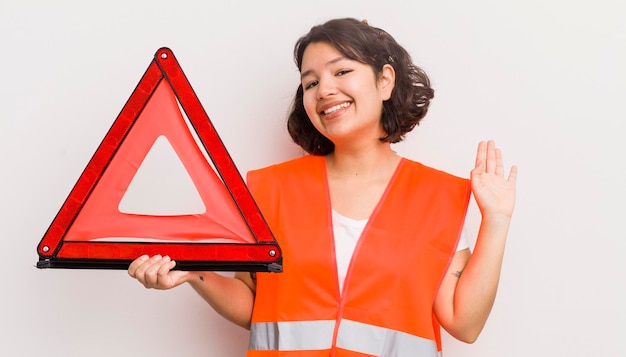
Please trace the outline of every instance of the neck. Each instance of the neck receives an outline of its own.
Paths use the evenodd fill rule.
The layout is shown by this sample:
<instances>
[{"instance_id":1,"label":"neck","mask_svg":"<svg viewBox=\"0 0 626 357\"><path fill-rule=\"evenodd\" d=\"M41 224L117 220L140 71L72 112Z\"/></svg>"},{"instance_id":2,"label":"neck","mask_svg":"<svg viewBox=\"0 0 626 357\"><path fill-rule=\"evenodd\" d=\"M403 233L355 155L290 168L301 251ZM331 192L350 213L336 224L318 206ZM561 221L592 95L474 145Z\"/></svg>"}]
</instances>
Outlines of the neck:
<instances>
[{"instance_id":1,"label":"neck","mask_svg":"<svg viewBox=\"0 0 626 357\"><path fill-rule=\"evenodd\" d=\"M391 148L390 143L378 143L375 145L370 145L366 147L358 148L348 148L336 146L334 152L327 156L327 165L329 173L336 177L351 177L360 176L363 178L371 178L395 168L400 160L400 157Z\"/></svg>"}]
</instances>

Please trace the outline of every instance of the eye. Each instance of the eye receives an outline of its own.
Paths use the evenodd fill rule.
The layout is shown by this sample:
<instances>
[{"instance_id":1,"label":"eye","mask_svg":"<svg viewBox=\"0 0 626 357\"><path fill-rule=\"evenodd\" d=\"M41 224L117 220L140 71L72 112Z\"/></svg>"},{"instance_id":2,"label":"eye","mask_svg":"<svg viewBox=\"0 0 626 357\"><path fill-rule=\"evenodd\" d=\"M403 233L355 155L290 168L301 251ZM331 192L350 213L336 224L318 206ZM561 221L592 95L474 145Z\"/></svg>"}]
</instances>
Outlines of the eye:
<instances>
[{"instance_id":1,"label":"eye","mask_svg":"<svg viewBox=\"0 0 626 357\"><path fill-rule=\"evenodd\" d=\"M336 74L336 76L342 76L351 72L353 71L348 69L344 69L339 71Z\"/></svg>"},{"instance_id":2,"label":"eye","mask_svg":"<svg viewBox=\"0 0 626 357\"><path fill-rule=\"evenodd\" d=\"M317 85L318 83L318 81L312 81L310 82L309 82L303 85L303 88L306 90L310 89Z\"/></svg>"}]
</instances>

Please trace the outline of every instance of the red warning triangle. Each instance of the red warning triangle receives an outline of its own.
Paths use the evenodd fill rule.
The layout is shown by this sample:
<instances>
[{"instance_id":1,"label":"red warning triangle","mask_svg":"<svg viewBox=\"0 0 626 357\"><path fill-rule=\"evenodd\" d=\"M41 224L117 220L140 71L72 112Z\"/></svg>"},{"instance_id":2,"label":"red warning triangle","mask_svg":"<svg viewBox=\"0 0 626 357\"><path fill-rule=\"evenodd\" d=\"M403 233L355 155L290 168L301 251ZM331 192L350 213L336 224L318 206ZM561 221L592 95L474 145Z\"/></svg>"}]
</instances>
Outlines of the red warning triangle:
<instances>
[{"instance_id":1,"label":"red warning triangle","mask_svg":"<svg viewBox=\"0 0 626 357\"><path fill-rule=\"evenodd\" d=\"M149 67L90 161L39 244L37 268L73 268L126 269L131 261L143 254L168 255L177 262L177 268L189 270L282 271L282 258L280 248L216 131L173 54L167 47L157 51ZM178 170L186 175L187 187L176 192L176 187L168 188L167 168L157 178L157 189L142 192L134 186L141 185L144 166L163 170L153 158L156 152L175 158ZM190 197L194 202L192 210L176 211L177 204ZM128 201L140 199L148 208L137 212ZM170 205L172 212L152 210L153 206ZM186 120L180 108L186 113Z\"/></svg>"}]
</instances>

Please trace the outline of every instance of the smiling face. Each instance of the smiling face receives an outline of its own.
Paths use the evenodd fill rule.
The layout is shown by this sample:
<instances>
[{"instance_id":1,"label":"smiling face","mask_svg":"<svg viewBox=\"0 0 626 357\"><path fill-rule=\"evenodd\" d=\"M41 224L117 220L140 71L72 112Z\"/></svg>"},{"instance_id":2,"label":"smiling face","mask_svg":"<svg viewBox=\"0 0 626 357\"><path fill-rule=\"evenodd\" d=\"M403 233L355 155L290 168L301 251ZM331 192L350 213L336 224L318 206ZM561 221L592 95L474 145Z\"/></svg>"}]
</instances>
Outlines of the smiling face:
<instances>
[{"instance_id":1,"label":"smiling face","mask_svg":"<svg viewBox=\"0 0 626 357\"><path fill-rule=\"evenodd\" d=\"M303 90L303 104L308 117L317 130L337 145L359 141L370 142L378 142L385 134L380 122L383 105L383 101L389 99L394 85L395 74L391 65L385 65L382 69L380 74L376 75L371 66L348 58L331 45L325 42L315 42L308 45L303 54L301 70L301 82Z\"/></svg>"}]
</instances>

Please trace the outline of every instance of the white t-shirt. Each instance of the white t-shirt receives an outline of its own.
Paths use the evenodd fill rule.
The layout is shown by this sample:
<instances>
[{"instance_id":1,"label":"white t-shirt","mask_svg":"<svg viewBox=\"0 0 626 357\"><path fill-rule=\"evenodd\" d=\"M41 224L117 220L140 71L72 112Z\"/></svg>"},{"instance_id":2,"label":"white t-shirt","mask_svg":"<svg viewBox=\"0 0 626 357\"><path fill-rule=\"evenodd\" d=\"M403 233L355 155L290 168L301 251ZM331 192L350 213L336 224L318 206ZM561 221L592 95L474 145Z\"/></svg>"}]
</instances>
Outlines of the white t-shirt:
<instances>
[{"instance_id":1,"label":"white t-shirt","mask_svg":"<svg viewBox=\"0 0 626 357\"><path fill-rule=\"evenodd\" d=\"M332 216L333 226L337 264L337 269L340 292L343 288L343 285L352 256L357 243L368 221L367 219L361 220L356 220L343 216L332 210ZM469 244L464 230L463 230L457 247L457 251L469 248Z\"/></svg>"}]
</instances>

